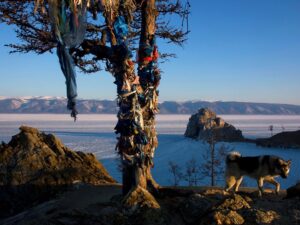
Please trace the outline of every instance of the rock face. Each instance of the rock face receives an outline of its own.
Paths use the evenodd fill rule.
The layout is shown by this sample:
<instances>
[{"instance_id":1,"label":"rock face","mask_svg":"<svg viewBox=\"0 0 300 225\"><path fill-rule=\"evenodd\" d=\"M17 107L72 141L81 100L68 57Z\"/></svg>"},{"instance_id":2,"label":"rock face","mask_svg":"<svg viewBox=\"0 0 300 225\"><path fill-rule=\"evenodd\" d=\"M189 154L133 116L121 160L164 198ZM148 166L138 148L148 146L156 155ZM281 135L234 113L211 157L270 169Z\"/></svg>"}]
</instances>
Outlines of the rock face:
<instances>
[{"instance_id":1,"label":"rock face","mask_svg":"<svg viewBox=\"0 0 300 225\"><path fill-rule=\"evenodd\" d=\"M79 186L77 183L98 185L99 184L116 183L106 170L93 154L88 154L81 152L75 152L64 146L58 138L51 134L40 133L36 128L21 126L20 133L12 137L11 141L7 144L4 143L0 144L0 219L6 217L10 216L53 198L58 194Z\"/></svg>"},{"instance_id":2,"label":"rock face","mask_svg":"<svg viewBox=\"0 0 300 225\"><path fill-rule=\"evenodd\" d=\"M9 143L0 145L0 185L4 186L7 185L12 186L29 184L36 185L67 185L80 182L92 184L115 183L114 179L110 176L106 170L93 154L72 151L61 143L61 141L53 135L39 132L37 129L24 126L20 127L21 132L13 137Z\"/></svg>"},{"instance_id":3,"label":"rock face","mask_svg":"<svg viewBox=\"0 0 300 225\"><path fill-rule=\"evenodd\" d=\"M196 139L209 140L213 136L216 141L227 141L231 142L238 141L243 141L244 139L241 131L237 129L233 126L227 123L221 118L216 116L216 113L211 110L207 108L201 108L198 112L190 117L185 133L185 136L191 138Z\"/></svg>"},{"instance_id":4,"label":"rock face","mask_svg":"<svg viewBox=\"0 0 300 225\"><path fill-rule=\"evenodd\" d=\"M300 148L300 130L298 130L296 131L282 132L275 135L269 138L266 138L256 139L256 144L260 146L267 147L272 147L291 148Z\"/></svg>"}]
</instances>

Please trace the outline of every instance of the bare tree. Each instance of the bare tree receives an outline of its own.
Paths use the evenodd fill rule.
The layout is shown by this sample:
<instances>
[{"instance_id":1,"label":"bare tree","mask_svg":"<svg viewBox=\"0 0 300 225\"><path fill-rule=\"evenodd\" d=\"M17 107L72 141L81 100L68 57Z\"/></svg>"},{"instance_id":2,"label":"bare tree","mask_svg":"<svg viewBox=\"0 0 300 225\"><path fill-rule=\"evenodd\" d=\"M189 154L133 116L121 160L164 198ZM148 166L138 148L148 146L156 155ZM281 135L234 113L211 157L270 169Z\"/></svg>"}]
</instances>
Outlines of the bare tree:
<instances>
[{"instance_id":1,"label":"bare tree","mask_svg":"<svg viewBox=\"0 0 300 225\"><path fill-rule=\"evenodd\" d=\"M158 144L155 126L155 116L158 112L158 88L160 80L160 71L157 64L158 56L162 58L174 55L170 53L164 53L158 54L156 38L160 38L170 43L181 45L185 42L188 31L188 27L184 25L189 14L189 2L182 0L112 0L108 1L94 0L73 1L67 0L0 0L0 22L14 27L19 42L6 45L12 49L11 53L26 53L33 52L38 54L51 53L56 49L58 54L62 70L66 78L68 93L68 108L72 110L71 115L76 119L76 83L73 65L77 66L80 70L86 73L94 73L100 71L103 67L113 75L117 89L119 110L118 115L118 122L115 128L118 142L116 148L122 161L123 191L124 195L138 186L154 192L158 190L159 185L153 179L150 171L153 166L153 159L155 150ZM169 20L175 17L181 18L182 22L177 26ZM137 49L138 60L133 60L133 53ZM72 28L74 33L69 33Z\"/></svg>"},{"instance_id":2,"label":"bare tree","mask_svg":"<svg viewBox=\"0 0 300 225\"><path fill-rule=\"evenodd\" d=\"M215 186L218 179L218 178L223 177L225 170L225 160L227 153L233 150L228 146L223 144L219 147L215 149L215 143L214 145L210 144L208 149L207 150L207 151L202 154L202 161L203 161L200 167L199 168L200 172L203 177L209 177L210 179L211 186Z\"/></svg>"},{"instance_id":3,"label":"bare tree","mask_svg":"<svg viewBox=\"0 0 300 225\"><path fill-rule=\"evenodd\" d=\"M182 170L180 166L174 162L170 161L169 162L169 171L172 175L173 179L173 184L174 186L178 186L183 177Z\"/></svg>"},{"instance_id":4,"label":"bare tree","mask_svg":"<svg viewBox=\"0 0 300 225\"><path fill-rule=\"evenodd\" d=\"M211 186L215 186L217 182L223 180L224 175L225 171L225 160L228 153L233 150L229 145L222 144L216 148L216 142L212 142L215 144L212 147L210 144L206 151L201 154L201 163L197 162L195 158L193 158L187 161L184 168L184 172L182 172L182 168L177 164L173 162L169 161L169 171L172 175L174 182L174 186L177 186L182 179L186 181L189 186L197 186L203 178L207 177L210 178L210 182Z\"/></svg>"},{"instance_id":5,"label":"bare tree","mask_svg":"<svg viewBox=\"0 0 300 225\"><path fill-rule=\"evenodd\" d=\"M202 168L210 169L209 173L211 178L211 186L214 186L215 184L215 178L216 174L215 167L216 163L215 154L215 147L217 140L214 128L212 124L212 120L210 120L210 130L209 135L207 141L207 142L209 145L210 160L209 161L207 155L205 158L206 161L203 166L205 166Z\"/></svg>"},{"instance_id":6,"label":"bare tree","mask_svg":"<svg viewBox=\"0 0 300 225\"><path fill-rule=\"evenodd\" d=\"M187 181L189 186L197 186L200 180L201 180L199 166L197 165L197 161L193 158L186 162L185 172L184 177L186 181Z\"/></svg>"}]
</instances>

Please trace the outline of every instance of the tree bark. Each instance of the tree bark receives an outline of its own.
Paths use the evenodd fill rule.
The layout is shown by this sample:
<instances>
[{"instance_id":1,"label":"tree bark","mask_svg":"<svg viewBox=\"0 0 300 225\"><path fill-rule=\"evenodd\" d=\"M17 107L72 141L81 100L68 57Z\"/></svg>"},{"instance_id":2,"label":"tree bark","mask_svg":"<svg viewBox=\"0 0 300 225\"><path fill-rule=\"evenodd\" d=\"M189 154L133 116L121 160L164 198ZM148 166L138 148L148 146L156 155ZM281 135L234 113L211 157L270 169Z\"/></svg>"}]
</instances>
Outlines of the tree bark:
<instances>
[{"instance_id":1,"label":"tree bark","mask_svg":"<svg viewBox=\"0 0 300 225\"><path fill-rule=\"evenodd\" d=\"M138 74L139 72L141 86L146 100L145 102L140 102L141 106L143 110L143 117L146 136L147 134L148 144L144 146L144 153L147 157L149 159L145 161L145 177L148 189L153 192L157 192L159 187L153 178L151 173L151 169L154 165L153 160L155 150L158 145L157 134L155 126L156 124L155 120L155 116L158 112L158 93L157 89L159 84L160 78L160 73L156 65L157 61L157 47L155 42L156 20L158 14L154 0L143 1L142 8L142 21L139 51L139 61ZM152 48L152 60L145 60L149 55L149 47Z\"/></svg>"},{"instance_id":2,"label":"tree bark","mask_svg":"<svg viewBox=\"0 0 300 225\"><path fill-rule=\"evenodd\" d=\"M117 147L123 163L123 194L124 196L131 190L139 186L152 192L157 192L159 186L154 180L151 173L151 169L153 165L154 152L158 144L157 139L157 134L155 128L155 115L158 111L158 102L157 89L160 77L159 72L156 66L157 56L157 48L154 37L155 31L157 13L155 5L155 0L150 0L142 2L142 26L140 38L140 45L138 53L138 77L132 73L128 75L128 64L132 63L127 57L117 61L123 61L122 65L118 65L118 72L116 78L116 83L118 87L119 101L120 110L118 114L119 121L116 128L122 130L122 124L127 126L124 127L125 131L121 131Z\"/></svg>"}]
</instances>

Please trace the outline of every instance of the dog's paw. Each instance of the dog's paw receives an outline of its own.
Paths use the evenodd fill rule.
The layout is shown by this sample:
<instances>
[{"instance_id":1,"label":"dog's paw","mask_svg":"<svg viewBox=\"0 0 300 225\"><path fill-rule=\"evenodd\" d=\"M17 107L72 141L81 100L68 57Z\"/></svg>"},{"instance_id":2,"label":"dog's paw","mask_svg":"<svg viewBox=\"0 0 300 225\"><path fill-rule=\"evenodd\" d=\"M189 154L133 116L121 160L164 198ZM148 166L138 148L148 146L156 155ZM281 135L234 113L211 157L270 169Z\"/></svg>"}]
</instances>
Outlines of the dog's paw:
<instances>
[{"instance_id":1,"label":"dog's paw","mask_svg":"<svg viewBox=\"0 0 300 225\"><path fill-rule=\"evenodd\" d=\"M230 194L229 190L223 190L223 195L230 195Z\"/></svg>"}]
</instances>

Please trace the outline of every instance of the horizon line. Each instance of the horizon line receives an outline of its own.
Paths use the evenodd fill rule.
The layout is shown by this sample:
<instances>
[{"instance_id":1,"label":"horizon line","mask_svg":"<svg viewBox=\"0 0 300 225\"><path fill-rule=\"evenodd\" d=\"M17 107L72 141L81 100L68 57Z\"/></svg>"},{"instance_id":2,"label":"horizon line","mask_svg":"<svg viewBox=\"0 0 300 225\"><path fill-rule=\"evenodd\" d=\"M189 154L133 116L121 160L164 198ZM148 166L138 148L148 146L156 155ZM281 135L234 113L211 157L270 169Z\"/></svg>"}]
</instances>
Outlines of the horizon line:
<instances>
[{"instance_id":1,"label":"horizon line","mask_svg":"<svg viewBox=\"0 0 300 225\"><path fill-rule=\"evenodd\" d=\"M160 104L167 102L185 103L190 102L194 103L197 102L201 102L216 103L221 102L228 103L232 102L233 103L246 103L265 104L270 104L285 105L289 105L300 106L300 104L292 103L272 102L263 102L251 101L231 100L210 100L196 99L193 99L189 100L179 100L181 101L173 100L167 100L159 101ZM67 99L67 97L63 96L6 96L0 95L0 100L11 99L22 99L26 100L33 99L47 100L62 99ZM77 98L78 101L83 100L87 100L106 101L116 101L116 99L109 99L91 98Z\"/></svg>"}]
</instances>

